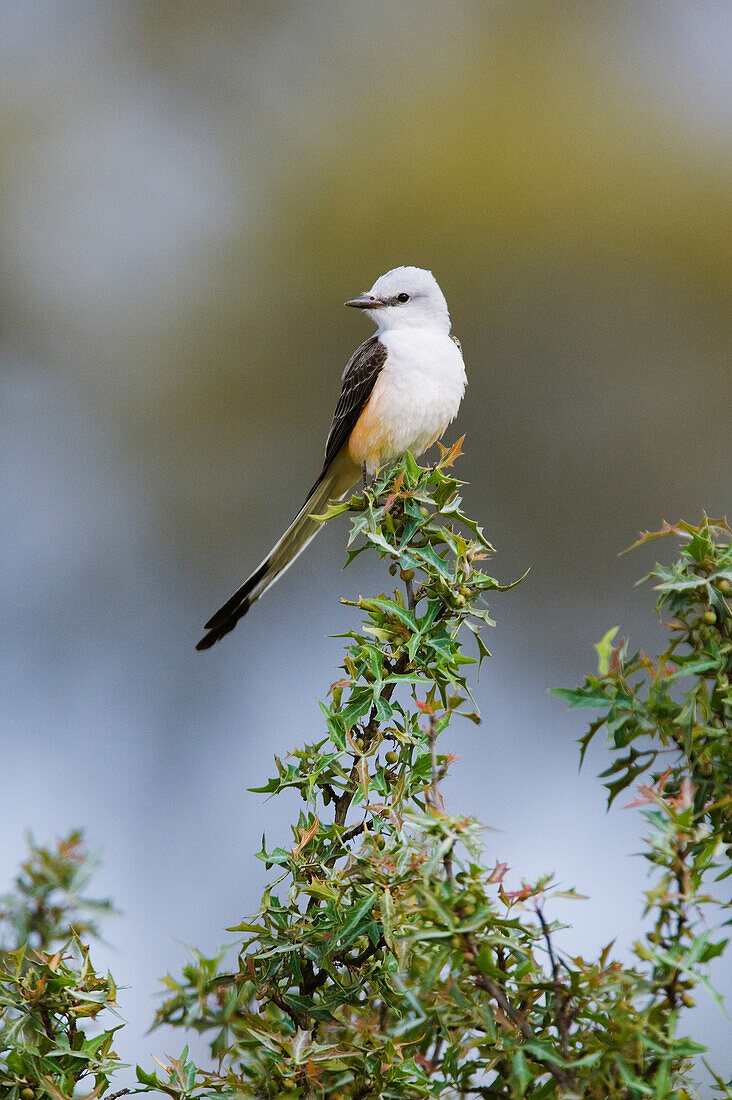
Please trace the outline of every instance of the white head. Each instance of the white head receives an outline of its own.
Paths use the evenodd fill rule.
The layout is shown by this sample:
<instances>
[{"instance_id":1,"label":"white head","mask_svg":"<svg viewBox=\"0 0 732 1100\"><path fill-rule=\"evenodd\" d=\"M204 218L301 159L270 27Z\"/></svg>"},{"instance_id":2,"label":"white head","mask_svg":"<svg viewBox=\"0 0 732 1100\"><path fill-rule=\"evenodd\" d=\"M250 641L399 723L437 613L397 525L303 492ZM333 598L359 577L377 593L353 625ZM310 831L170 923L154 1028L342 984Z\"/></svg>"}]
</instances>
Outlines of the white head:
<instances>
[{"instance_id":1,"label":"white head","mask_svg":"<svg viewBox=\"0 0 732 1100\"><path fill-rule=\"evenodd\" d=\"M348 301L346 305L365 310L381 331L399 328L431 328L447 334L450 330L450 320L446 300L432 272L418 267L404 266L391 270L376 280L370 291Z\"/></svg>"}]
</instances>

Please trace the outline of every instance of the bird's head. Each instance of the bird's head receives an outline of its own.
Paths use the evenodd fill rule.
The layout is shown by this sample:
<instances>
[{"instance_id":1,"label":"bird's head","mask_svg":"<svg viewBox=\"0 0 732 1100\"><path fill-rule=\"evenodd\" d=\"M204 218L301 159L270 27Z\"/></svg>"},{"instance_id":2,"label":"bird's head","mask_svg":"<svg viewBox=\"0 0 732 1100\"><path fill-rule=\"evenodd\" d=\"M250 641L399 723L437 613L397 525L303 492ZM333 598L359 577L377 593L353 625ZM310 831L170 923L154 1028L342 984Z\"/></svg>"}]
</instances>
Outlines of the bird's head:
<instances>
[{"instance_id":1,"label":"bird's head","mask_svg":"<svg viewBox=\"0 0 732 1100\"><path fill-rule=\"evenodd\" d=\"M432 272L418 267L404 266L391 270L377 279L369 291L349 300L344 304L366 311L381 331L403 328L430 328L448 334L450 330L450 320L446 300Z\"/></svg>"}]
</instances>

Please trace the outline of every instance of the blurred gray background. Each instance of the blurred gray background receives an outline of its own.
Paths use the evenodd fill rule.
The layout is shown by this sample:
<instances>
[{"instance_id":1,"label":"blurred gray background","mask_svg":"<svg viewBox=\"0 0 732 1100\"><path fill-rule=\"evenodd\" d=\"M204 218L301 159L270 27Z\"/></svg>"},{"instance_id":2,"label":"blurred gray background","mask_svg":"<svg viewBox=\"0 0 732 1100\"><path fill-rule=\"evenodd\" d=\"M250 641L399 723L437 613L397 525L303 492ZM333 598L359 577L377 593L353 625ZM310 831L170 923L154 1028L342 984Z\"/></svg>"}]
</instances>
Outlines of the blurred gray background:
<instances>
[{"instance_id":1,"label":"blurred gray background","mask_svg":"<svg viewBox=\"0 0 732 1100\"><path fill-rule=\"evenodd\" d=\"M449 441L466 432L466 501L499 549L493 571L507 581L532 568L520 589L495 598L491 650L477 689L484 725L450 730L444 747L458 753L448 804L486 822L488 856L509 862L511 883L549 871L591 898L553 911L577 925L562 941L572 954L595 951L615 936L623 954L638 935L646 870L636 853L644 825L636 810L606 809L596 774L608 761L600 744L578 775L576 739L586 726L547 690L576 683L596 663L592 643L614 624L650 650L661 642L649 591L632 585L671 544L617 557L641 529L730 507L729 250L732 221L732 9L725 0L655 3L297 0L178 3L8 0L0 8L0 200L2 609L2 889L24 851L24 828L46 841L79 824L105 856L96 887L123 910L98 957L125 986L120 1054L131 1061L181 1049L181 1035L147 1035L159 974L181 968L189 944L211 951L258 901L265 870L254 858L265 823L270 842L286 842L296 805L246 792L268 776L272 757L321 732L317 702L336 678L342 643L328 637L351 623L337 596L383 589L386 575L364 557L343 575L345 524L333 524L236 632L206 655L193 652L202 624L277 538L317 471L343 364L371 328L341 303L398 263L432 267L446 294L471 383ZM712 1042L720 1069L729 1071L729 1024L701 994L695 1034Z\"/></svg>"}]
</instances>

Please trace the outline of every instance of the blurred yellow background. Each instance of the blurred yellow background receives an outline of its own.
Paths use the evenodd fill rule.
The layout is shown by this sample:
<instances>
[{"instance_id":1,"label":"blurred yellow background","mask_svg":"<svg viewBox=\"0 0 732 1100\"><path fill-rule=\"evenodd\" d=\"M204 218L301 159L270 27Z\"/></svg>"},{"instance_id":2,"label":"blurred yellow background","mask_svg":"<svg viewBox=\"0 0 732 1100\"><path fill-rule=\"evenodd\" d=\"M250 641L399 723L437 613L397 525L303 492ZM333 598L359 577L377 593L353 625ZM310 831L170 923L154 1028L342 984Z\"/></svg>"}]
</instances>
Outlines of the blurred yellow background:
<instances>
[{"instance_id":1,"label":"blurred yellow background","mask_svg":"<svg viewBox=\"0 0 732 1100\"><path fill-rule=\"evenodd\" d=\"M449 441L466 432L466 500L500 550L494 570L505 581L532 567L526 583L496 604L495 660L479 682L483 727L449 734L460 755L450 799L502 831L486 839L519 878L552 869L594 900L565 914L579 925L573 947L590 951L615 936L627 948L637 927L644 870L630 858L641 822L631 813L604 815L600 748L578 779L575 741L583 726L546 695L549 686L573 683L592 662L591 643L617 622L645 646L655 645L650 592L631 588L660 548L617 560L640 528L729 509L731 412L729 291L732 218L732 8L720 0L664 3L294 0L197 4L12 0L3 7L0 41L0 232L2 327L2 650L5 843L0 868L8 880L29 824L40 840L80 823L105 850L104 884L126 915L109 933L113 973L133 989L123 1006L133 1025L119 1045L131 1061L161 1046L141 1036L151 1017L154 976L185 958L179 939L210 949L254 902L262 877L252 858L264 820L271 835L286 836L287 810L245 792L264 777L271 758L320 730L316 700L337 676L339 644L324 637L348 626L337 596L384 586L382 571L364 560L341 574L345 528L333 525L222 647L194 655L202 623L259 560L298 507L318 468L344 362L371 329L341 303L398 263L431 267L447 296L471 384ZM720 1046L724 1021L703 1007L699 1027Z\"/></svg>"}]
</instances>

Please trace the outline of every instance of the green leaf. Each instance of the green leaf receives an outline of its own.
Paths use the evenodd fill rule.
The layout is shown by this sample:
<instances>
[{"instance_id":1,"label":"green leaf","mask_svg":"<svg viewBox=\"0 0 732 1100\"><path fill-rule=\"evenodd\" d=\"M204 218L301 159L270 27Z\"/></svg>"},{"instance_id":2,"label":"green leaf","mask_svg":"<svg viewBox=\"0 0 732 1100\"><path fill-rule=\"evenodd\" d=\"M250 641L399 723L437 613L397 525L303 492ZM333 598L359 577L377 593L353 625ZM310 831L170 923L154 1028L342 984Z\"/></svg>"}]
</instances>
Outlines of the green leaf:
<instances>
[{"instance_id":1,"label":"green leaf","mask_svg":"<svg viewBox=\"0 0 732 1100\"><path fill-rule=\"evenodd\" d=\"M592 685L575 689L554 688L551 693L569 702L571 709L583 707L590 707L594 708L607 706L610 701L609 697L601 686Z\"/></svg>"},{"instance_id":2,"label":"green leaf","mask_svg":"<svg viewBox=\"0 0 732 1100\"><path fill-rule=\"evenodd\" d=\"M359 904L348 911L350 915L344 926L336 933L338 944L343 948L349 946L358 935L363 934L365 927L370 921L364 921L364 917L369 914L374 905L377 896L375 890L370 890L366 896Z\"/></svg>"},{"instance_id":3,"label":"green leaf","mask_svg":"<svg viewBox=\"0 0 732 1100\"><path fill-rule=\"evenodd\" d=\"M595 643L595 648L598 655L598 674L602 677L607 676L610 668L610 661L613 647L612 643L620 627L616 626L607 631L599 643Z\"/></svg>"}]
</instances>

